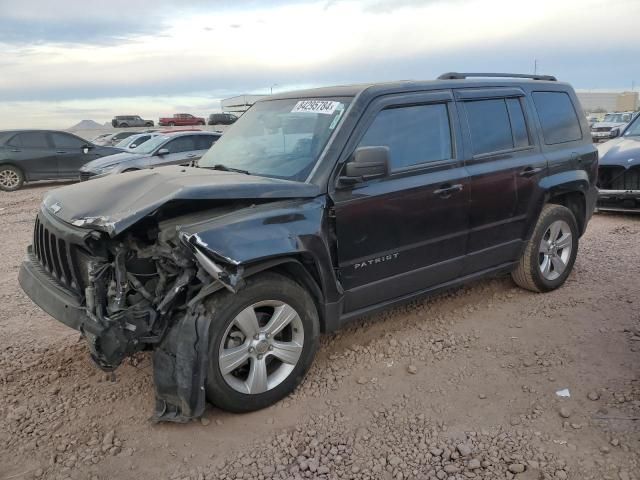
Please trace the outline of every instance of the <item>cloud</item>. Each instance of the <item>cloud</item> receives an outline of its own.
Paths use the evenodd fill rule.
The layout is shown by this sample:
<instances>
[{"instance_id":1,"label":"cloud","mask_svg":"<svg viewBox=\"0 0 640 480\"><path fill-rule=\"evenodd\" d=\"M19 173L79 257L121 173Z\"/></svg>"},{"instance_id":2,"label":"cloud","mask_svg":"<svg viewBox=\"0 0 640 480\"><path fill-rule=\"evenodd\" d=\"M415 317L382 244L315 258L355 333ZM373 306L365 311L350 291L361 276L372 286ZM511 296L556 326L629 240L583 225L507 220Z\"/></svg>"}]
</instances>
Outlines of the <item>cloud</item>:
<instances>
[{"instance_id":1,"label":"cloud","mask_svg":"<svg viewBox=\"0 0 640 480\"><path fill-rule=\"evenodd\" d=\"M84 105L108 105L134 112L135 103L118 103L120 99L140 98L140 105L154 105L156 116L182 103L176 98L188 98L186 105L203 110L212 109L216 99L241 93L268 92L271 85L278 84L277 89L385 80L433 78L446 70L532 72L534 58L538 59L541 72L554 74L580 88L623 88L640 79L640 46L635 40L636 19L640 16L640 2L633 0L602 3L597 0L536 1L480 0L392 0L283 0L271 2L221 0L214 5L204 0L178 4L168 0L155 0L152 7L140 0L111 0L108 7L89 0L58 1L54 10L46 0L19 3L0 0L0 45L1 51L0 102L20 102L22 106L43 102L80 102L72 107L82 109ZM616 31L616 35L589 35L594 31Z\"/></svg>"}]
</instances>

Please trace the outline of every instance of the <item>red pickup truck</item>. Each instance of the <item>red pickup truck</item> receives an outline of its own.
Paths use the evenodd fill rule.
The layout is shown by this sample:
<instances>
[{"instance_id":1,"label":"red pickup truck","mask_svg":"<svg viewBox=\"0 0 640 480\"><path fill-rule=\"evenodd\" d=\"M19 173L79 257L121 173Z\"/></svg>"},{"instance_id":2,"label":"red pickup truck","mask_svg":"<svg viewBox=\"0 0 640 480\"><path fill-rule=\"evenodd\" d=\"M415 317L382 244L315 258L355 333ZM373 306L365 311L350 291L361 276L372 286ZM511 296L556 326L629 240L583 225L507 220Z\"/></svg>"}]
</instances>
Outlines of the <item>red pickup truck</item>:
<instances>
[{"instance_id":1,"label":"red pickup truck","mask_svg":"<svg viewBox=\"0 0 640 480\"><path fill-rule=\"evenodd\" d=\"M171 117L164 117L160 118L158 124L161 126L182 126L201 125L205 125L205 119L201 117L196 117L190 114L181 113L179 114L175 114Z\"/></svg>"}]
</instances>

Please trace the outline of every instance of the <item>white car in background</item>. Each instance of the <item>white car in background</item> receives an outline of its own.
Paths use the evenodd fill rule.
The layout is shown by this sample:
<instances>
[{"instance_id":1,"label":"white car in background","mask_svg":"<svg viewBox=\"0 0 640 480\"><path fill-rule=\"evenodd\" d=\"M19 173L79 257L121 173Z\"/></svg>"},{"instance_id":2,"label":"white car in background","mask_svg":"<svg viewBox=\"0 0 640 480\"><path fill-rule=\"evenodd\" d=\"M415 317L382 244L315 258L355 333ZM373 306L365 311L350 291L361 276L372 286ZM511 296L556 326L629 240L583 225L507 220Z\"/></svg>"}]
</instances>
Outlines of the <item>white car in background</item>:
<instances>
[{"instance_id":1,"label":"white car in background","mask_svg":"<svg viewBox=\"0 0 640 480\"><path fill-rule=\"evenodd\" d=\"M605 141L609 139L610 131L614 128L623 127L629 123L633 119L634 112L621 112L619 113L607 113L602 121L594 123L591 127L591 134L594 142Z\"/></svg>"}]
</instances>

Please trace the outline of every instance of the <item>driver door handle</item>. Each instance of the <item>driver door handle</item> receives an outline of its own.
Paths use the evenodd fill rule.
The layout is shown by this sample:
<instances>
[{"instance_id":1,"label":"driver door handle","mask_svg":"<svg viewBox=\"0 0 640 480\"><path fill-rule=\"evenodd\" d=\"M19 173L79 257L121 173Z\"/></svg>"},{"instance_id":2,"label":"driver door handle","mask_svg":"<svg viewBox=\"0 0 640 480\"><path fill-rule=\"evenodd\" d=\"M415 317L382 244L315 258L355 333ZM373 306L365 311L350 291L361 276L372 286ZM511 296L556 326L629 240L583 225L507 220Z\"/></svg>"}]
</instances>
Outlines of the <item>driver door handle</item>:
<instances>
[{"instance_id":1,"label":"driver door handle","mask_svg":"<svg viewBox=\"0 0 640 480\"><path fill-rule=\"evenodd\" d=\"M443 184L437 189L433 191L433 194L439 196L443 198L448 198L452 194L463 190L462 184L457 184L453 185L447 184Z\"/></svg>"},{"instance_id":2,"label":"driver door handle","mask_svg":"<svg viewBox=\"0 0 640 480\"><path fill-rule=\"evenodd\" d=\"M522 177L529 177L533 176L542 171L542 168L538 167L534 168L535 167L527 167L518 174Z\"/></svg>"},{"instance_id":3,"label":"driver door handle","mask_svg":"<svg viewBox=\"0 0 640 480\"><path fill-rule=\"evenodd\" d=\"M64 151L56 151L57 154L65 154L68 152Z\"/></svg>"}]
</instances>

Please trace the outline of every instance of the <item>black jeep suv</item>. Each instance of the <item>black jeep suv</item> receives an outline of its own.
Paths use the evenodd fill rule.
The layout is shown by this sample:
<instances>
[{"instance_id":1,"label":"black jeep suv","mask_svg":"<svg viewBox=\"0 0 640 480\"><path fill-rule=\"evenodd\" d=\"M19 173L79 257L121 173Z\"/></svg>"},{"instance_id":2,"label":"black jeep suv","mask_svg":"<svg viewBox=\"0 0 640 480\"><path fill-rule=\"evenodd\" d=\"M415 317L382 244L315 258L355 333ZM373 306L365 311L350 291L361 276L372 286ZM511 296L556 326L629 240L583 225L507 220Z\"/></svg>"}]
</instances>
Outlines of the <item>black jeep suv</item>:
<instances>
[{"instance_id":1,"label":"black jeep suv","mask_svg":"<svg viewBox=\"0 0 640 480\"><path fill-rule=\"evenodd\" d=\"M517 285L540 293L561 287L572 270L581 237L595 207L598 154L590 139L589 127L572 87L547 76L450 73L431 81L333 87L275 95L256 103L200 160L198 167L167 167L108 177L55 190L45 197L19 278L24 291L50 315L83 333L96 364L107 371L116 368L126 356L143 349L153 350L157 420L183 421L202 414L206 398L221 408L241 413L268 406L291 392L306 374L317 348L319 335L367 313L486 276L510 272Z\"/></svg>"}]
</instances>

